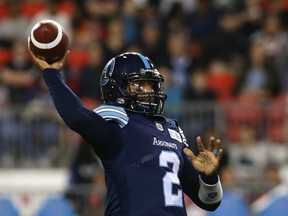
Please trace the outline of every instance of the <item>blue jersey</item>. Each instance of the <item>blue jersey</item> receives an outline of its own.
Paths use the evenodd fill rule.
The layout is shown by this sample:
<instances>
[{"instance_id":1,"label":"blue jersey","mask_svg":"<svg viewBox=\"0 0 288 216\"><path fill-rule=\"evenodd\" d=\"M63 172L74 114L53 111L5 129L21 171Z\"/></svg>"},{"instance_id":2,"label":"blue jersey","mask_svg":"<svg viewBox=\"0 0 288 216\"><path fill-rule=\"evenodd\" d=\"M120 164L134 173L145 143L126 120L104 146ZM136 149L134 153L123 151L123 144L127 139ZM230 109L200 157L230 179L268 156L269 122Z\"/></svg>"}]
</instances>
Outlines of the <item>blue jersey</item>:
<instances>
[{"instance_id":1,"label":"blue jersey","mask_svg":"<svg viewBox=\"0 0 288 216\"><path fill-rule=\"evenodd\" d=\"M204 209L213 210L220 203L208 204L200 200L198 196L199 186L199 174L193 167L190 160L183 152L183 148L188 147L182 130L179 127L176 121L160 116L149 117L147 115L129 111L121 107L107 105L103 105L92 111L84 108L77 96L65 85L58 71L51 69L46 69L43 73L44 79L51 93L57 110L63 119L69 127L80 134L83 138L89 142L93 150L101 160L105 170L105 175L107 190L107 197L106 202L105 215L158 216L176 216L186 215L184 200L184 193L188 195L197 205Z\"/></svg>"}]
</instances>

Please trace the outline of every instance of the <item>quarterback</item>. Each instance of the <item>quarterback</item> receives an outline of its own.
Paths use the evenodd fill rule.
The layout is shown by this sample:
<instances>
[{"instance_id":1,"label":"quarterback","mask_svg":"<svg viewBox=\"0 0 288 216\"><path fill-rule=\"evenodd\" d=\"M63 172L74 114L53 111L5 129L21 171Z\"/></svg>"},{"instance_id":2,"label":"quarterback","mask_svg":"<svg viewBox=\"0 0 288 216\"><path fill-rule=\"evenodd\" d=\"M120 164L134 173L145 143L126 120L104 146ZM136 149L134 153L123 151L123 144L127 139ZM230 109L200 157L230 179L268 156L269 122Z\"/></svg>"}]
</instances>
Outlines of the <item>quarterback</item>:
<instances>
[{"instance_id":1,"label":"quarterback","mask_svg":"<svg viewBox=\"0 0 288 216\"><path fill-rule=\"evenodd\" d=\"M90 145L94 152L100 159L105 170L105 177L107 192L105 211L105 216L187 216L184 200L185 193L193 202L203 209L213 211L220 205L223 192L217 171L222 154L220 146L220 140L211 137L206 149L199 136L196 141L199 151L197 156L190 150L183 132L176 121L163 116L162 112L166 97L164 93L164 81L163 77L148 58L139 53L128 52L119 55L111 59L104 68L100 80L103 104L93 110L86 109L78 98L65 83L60 73L65 62L66 56L60 61L50 64L38 58L31 53L34 63L42 73L44 81L48 87L56 108L58 112L68 127L80 134Z\"/></svg>"}]
</instances>

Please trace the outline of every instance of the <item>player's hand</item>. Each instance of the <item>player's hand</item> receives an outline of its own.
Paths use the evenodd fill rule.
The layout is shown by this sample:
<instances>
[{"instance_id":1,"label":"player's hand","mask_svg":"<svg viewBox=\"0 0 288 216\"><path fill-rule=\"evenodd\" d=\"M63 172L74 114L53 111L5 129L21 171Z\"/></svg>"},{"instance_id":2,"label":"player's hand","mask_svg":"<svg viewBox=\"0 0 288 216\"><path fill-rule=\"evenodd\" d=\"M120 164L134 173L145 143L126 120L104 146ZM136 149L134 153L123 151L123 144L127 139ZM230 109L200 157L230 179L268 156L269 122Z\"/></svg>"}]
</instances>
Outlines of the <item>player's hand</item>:
<instances>
[{"instance_id":1,"label":"player's hand","mask_svg":"<svg viewBox=\"0 0 288 216\"><path fill-rule=\"evenodd\" d=\"M210 137L208 145L208 147L206 150L201 140L201 137L197 136L197 144L199 152L199 153L196 157L194 154L190 149L186 148L184 148L184 152L192 161L192 163L195 169L200 173L204 174L208 176L214 175L217 171L220 162L222 157L223 151L220 147L220 141L218 138L216 141L214 137Z\"/></svg>"},{"instance_id":2,"label":"player's hand","mask_svg":"<svg viewBox=\"0 0 288 216\"><path fill-rule=\"evenodd\" d=\"M68 49L64 57L60 60L51 64L48 63L44 60L39 58L33 54L30 48L29 42L28 44L28 49L31 55L33 62L37 68L41 71L48 68L53 68L59 70L61 70L63 67L70 52Z\"/></svg>"}]
</instances>

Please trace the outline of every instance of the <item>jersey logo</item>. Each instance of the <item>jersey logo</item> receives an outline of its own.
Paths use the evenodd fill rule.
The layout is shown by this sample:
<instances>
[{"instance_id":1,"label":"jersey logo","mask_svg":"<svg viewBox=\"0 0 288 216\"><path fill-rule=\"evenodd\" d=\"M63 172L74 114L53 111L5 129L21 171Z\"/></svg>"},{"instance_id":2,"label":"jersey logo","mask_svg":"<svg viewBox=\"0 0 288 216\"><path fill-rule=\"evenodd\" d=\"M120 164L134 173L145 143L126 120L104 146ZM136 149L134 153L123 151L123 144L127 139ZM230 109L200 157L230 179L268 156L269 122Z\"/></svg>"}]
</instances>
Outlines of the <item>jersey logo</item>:
<instances>
[{"instance_id":1,"label":"jersey logo","mask_svg":"<svg viewBox=\"0 0 288 216\"><path fill-rule=\"evenodd\" d=\"M99 107L95 109L94 108L94 112L99 115L104 119L107 121L113 121L117 123L121 128L125 127L128 123L129 117L128 117L126 112L125 112L124 108L110 105L103 105Z\"/></svg>"},{"instance_id":2,"label":"jersey logo","mask_svg":"<svg viewBox=\"0 0 288 216\"><path fill-rule=\"evenodd\" d=\"M101 85L103 85L107 84L110 78L111 77L114 70L115 62L115 58L114 58L110 60L106 65L103 70L103 77L100 82Z\"/></svg>"},{"instance_id":3,"label":"jersey logo","mask_svg":"<svg viewBox=\"0 0 288 216\"><path fill-rule=\"evenodd\" d=\"M164 129L162 125L163 124L161 124L157 122L155 124L157 129L160 131L164 131Z\"/></svg>"},{"instance_id":4,"label":"jersey logo","mask_svg":"<svg viewBox=\"0 0 288 216\"><path fill-rule=\"evenodd\" d=\"M168 131L170 135L170 137L180 142L181 144L182 142L181 135L176 131L168 128Z\"/></svg>"}]
</instances>

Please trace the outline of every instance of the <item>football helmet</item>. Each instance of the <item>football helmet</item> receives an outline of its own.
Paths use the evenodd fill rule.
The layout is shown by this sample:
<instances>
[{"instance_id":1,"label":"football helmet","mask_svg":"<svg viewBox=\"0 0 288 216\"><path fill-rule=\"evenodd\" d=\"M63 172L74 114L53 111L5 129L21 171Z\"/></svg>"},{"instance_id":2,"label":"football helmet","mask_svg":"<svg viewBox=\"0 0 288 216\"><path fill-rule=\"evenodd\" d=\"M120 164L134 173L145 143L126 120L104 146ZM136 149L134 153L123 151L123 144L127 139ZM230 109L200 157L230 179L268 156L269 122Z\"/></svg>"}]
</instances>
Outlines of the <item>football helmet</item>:
<instances>
[{"instance_id":1,"label":"football helmet","mask_svg":"<svg viewBox=\"0 0 288 216\"><path fill-rule=\"evenodd\" d=\"M103 70L100 80L101 92L102 98L105 104L109 104L121 106L132 111L153 115L158 114L162 114L163 107L167 96L164 93L164 78L154 66L150 59L139 53L133 52L126 52L111 59L106 65Z\"/></svg>"}]
</instances>

